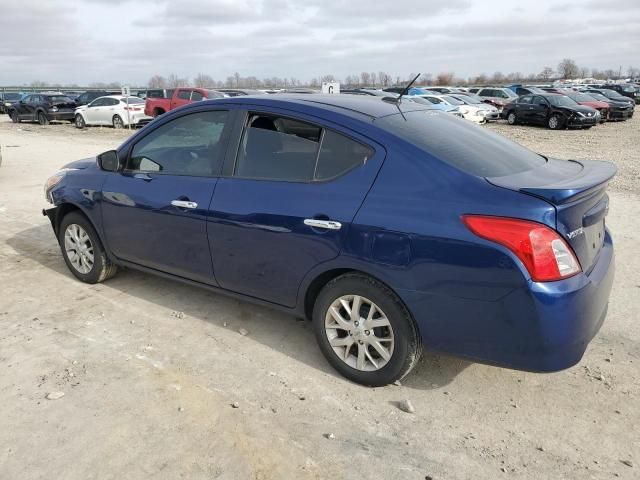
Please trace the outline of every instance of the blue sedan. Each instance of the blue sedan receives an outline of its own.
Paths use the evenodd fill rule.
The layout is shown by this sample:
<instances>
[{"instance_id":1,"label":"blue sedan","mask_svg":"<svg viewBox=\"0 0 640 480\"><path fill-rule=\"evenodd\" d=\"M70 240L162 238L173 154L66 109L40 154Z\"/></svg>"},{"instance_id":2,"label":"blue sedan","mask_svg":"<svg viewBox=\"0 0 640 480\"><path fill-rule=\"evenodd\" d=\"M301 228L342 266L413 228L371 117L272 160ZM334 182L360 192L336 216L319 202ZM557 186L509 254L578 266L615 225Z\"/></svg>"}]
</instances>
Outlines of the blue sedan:
<instances>
[{"instance_id":1,"label":"blue sedan","mask_svg":"<svg viewBox=\"0 0 640 480\"><path fill-rule=\"evenodd\" d=\"M412 102L344 95L229 97L191 104L159 117L114 150L70 164L47 180L45 191L50 207L42 212L49 217L69 270L80 280L92 284L112 277L120 267L134 268L276 308L311 320L319 346L331 365L352 381L371 386L385 385L404 377L419 360L423 348L509 368L546 372L576 365L605 318L614 272L613 244L604 220L608 211L607 186L616 169L609 162L564 161L543 157L483 128Z\"/></svg>"}]
</instances>

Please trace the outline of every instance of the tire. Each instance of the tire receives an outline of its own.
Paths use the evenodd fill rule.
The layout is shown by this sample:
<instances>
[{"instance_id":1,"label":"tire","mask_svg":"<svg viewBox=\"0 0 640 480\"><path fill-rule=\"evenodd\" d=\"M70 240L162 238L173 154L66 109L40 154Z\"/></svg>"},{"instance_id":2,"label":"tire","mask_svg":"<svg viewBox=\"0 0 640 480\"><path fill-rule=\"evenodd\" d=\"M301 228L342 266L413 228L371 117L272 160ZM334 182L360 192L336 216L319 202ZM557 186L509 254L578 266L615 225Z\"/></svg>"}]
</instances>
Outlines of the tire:
<instances>
[{"instance_id":1,"label":"tire","mask_svg":"<svg viewBox=\"0 0 640 480\"><path fill-rule=\"evenodd\" d=\"M9 112L9 115L13 123L20 123L20 120L18 114L15 110Z\"/></svg>"},{"instance_id":2,"label":"tire","mask_svg":"<svg viewBox=\"0 0 640 480\"><path fill-rule=\"evenodd\" d=\"M80 129L84 129L86 127L86 123L82 115L78 114L75 117L74 121L76 128Z\"/></svg>"},{"instance_id":3,"label":"tire","mask_svg":"<svg viewBox=\"0 0 640 480\"><path fill-rule=\"evenodd\" d=\"M352 272L329 281L320 292L315 302L313 313L313 326L317 341L322 352L331 365L342 375L352 381L363 385L375 387L390 384L406 376L418 362L422 353L422 345L417 326L401 300L386 286L370 277ZM358 315L352 317L343 302L352 308L356 300L360 306ZM367 318L371 308L375 308L375 316L371 319ZM386 360L374 344L384 349ZM377 326L367 327L370 321L378 322ZM335 311L342 322L337 323Z\"/></svg>"},{"instance_id":4,"label":"tire","mask_svg":"<svg viewBox=\"0 0 640 480\"><path fill-rule=\"evenodd\" d=\"M41 111L37 115L37 119L39 124L43 126L45 126L49 124L49 120L45 114L45 113Z\"/></svg>"},{"instance_id":5,"label":"tire","mask_svg":"<svg viewBox=\"0 0 640 480\"><path fill-rule=\"evenodd\" d=\"M553 115L548 119L547 124L548 128L554 130L560 129L562 125L562 122L559 116L555 115Z\"/></svg>"},{"instance_id":6,"label":"tire","mask_svg":"<svg viewBox=\"0 0 640 480\"><path fill-rule=\"evenodd\" d=\"M116 129L123 129L124 127L124 123L122 119L119 115L114 115L113 119L112 120L112 124L115 130Z\"/></svg>"},{"instance_id":7,"label":"tire","mask_svg":"<svg viewBox=\"0 0 640 480\"><path fill-rule=\"evenodd\" d=\"M165 113L165 111L163 109L157 108L154 111L154 117L159 116Z\"/></svg>"},{"instance_id":8,"label":"tire","mask_svg":"<svg viewBox=\"0 0 640 480\"><path fill-rule=\"evenodd\" d=\"M72 211L62 219L58 234L58 239L64 260L72 274L83 282L91 284L99 283L112 277L117 273L117 266L108 259L98 235L86 217L78 211ZM78 247L84 247L82 251L83 256L77 255ZM77 254L72 256L73 251Z\"/></svg>"},{"instance_id":9,"label":"tire","mask_svg":"<svg viewBox=\"0 0 640 480\"><path fill-rule=\"evenodd\" d=\"M507 123L510 125L516 125L517 123L517 117L515 112L509 112L507 116Z\"/></svg>"}]
</instances>

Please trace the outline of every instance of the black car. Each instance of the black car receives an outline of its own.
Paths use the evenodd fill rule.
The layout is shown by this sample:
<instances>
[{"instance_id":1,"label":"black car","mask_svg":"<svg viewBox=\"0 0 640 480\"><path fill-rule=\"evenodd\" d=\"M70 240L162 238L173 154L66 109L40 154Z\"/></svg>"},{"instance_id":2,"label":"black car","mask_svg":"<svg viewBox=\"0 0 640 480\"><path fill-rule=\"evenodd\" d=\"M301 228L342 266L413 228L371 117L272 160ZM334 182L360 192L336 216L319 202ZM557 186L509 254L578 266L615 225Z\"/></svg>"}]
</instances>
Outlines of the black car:
<instances>
[{"instance_id":1,"label":"black car","mask_svg":"<svg viewBox=\"0 0 640 480\"><path fill-rule=\"evenodd\" d=\"M543 95L547 93L546 91L536 86L519 86L515 87L515 93L519 96L533 94L539 94Z\"/></svg>"},{"instance_id":2,"label":"black car","mask_svg":"<svg viewBox=\"0 0 640 480\"><path fill-rule=\"evenodd\" d=\"M544 125L551 129L570 128L583 128L588 129L597 124L598 114L597 110L587 106L580 105L565 95L550 94L542 95L525 95L510 103L503 109L503 116L509 124L523 123Z\"/></svg>"},{"instance_id":3,"label":"black car","mask_svg":"<svg viewBox=\"0 0 640 480\"><path fill-rule=\"evenodd\" d=\"M640 104L640 89L639 89L633 85L627 84L612 84L601 87L603 89L612 90L618 93L622 96L627 97L634 101L636 104Z\"/></svg>"},{"instance_id":4,"label":"black car","mask_svg":"<svg viewBox=\"0 0 640 480\"><path fill-rule=\"evenodd\" d=\"M101 97L106 96L115 95L119 95L122 93L119 91L112 91L99 90L95 91L87 91L83 93L74 100L77 106L85 105L90 103L94 100Z\"/></svg>"},{"instance_id":5,"label":"black car","mask_svg":"<svg viewBox=\"0 0 640 480\"><path fill-rule=\"evenodd\" d=\"M581 92L586 93L601 101L605 101L611 105L611 117L614 119L623 119L632 118L634 113L635 105L634 101L629 98L619 94L615 91L604 88L599 89L586 89Z\"/></svg>"},{"instance_id":6,"label":"black car","mask_svg":"<svg viewBox=\"0 0 640 480\"><path fill-rule=\"evenodd\" d=\"M74 121L74 113L76 106L75 102L67 96L56 94L30 94L9 107L8 114L14 123L18 123L21 121L36 121L42 125L46 125L51 121Z\"/></svg>"},{"instance_id":7,"label":"black car","mask_svg":"<svg viewBox=\"0 0 640 480\"><path fill-rule=\"evenodd\" d=\"M6 93L0 93L0 113L7 113L9 107L21 99L23 95L21 93L11 92Z\"/></svg>"}]
</instances>

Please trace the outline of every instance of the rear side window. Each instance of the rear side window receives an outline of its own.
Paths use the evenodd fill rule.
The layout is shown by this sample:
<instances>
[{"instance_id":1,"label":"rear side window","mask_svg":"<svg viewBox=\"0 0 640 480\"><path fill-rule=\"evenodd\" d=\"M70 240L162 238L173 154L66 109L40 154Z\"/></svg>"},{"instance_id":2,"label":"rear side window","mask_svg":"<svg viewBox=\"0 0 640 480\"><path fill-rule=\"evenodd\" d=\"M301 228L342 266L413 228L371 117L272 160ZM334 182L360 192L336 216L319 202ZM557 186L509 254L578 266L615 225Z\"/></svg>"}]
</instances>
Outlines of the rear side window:
<instances>
[{"instance_id":1,"label":"rear side window","mask_svg":"<svg viewBox=\"0 0 640 480\"><path fill-rule=\"evenodd\" d=\"M203 94L197 91L193 91L191 95L191 100L195 101L199 101L203 100L204 97Z\"/></svg>"},{"instance_id":2,"label":"rear side window","mask_svg":"<svg viewBox=\"0 0 640 480\"><path fill-rule=\"evenodd\" d=\"M203 176L214 176L218 174L224 150L221 139L228 115L227 111L211 111L196 113L177 118L163 125L150 133L133 146L127 168L131 172L151 172L178 175Z\"/></svg>"},{"instance_id":3,"label":"rear side window","mask_svg":"<svg viewBox=\"0 0 640 480\"><path fill-rule=\"evenodd\" d=\"M179 99L188 100L190 99L190 96L191 92L187 90L180 90L177 96Z\"/></svg>"},{"instance_id":4,"label":"rear side window","mask_svg":"<svg viewBox=\"0 0 640 480\"><path fill-rule=\"evenodd\" d=\"M365 163L375 153L372 149L343 135L310 123L283 117L264 115L251 115L246 126L237 159L234 176L239 177L280 181L301 182L322 181L336 178Z\"/></svg>"},{"instance_id":5,"label":"rear side window","mask_svg":"<svg viewBox=\"0 0 640 480\"><path fill-rule=\"evenodd\" d=\"M515 174L533 169L545 163L545 158L506 138L448 114L431 111L414 111L401 114L395 114L377 119L375 124L452 166L473 175L483 177L495 177Z\"/></svg>"}]
</instances>

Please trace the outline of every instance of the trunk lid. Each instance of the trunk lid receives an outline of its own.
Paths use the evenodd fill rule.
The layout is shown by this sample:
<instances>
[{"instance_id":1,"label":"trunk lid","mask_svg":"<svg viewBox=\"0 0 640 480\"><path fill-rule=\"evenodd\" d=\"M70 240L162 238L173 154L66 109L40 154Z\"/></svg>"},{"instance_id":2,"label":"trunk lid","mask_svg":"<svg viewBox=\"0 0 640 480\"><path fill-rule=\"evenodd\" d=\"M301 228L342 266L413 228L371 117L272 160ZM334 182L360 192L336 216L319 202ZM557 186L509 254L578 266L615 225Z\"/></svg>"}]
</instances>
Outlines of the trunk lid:
<instances>
[{"instance_id":1,"label":"trunk lid","mask_svg":"<svg viewBox=\"0 0 640 480\"><path fill-rule=\"evenodd\" d=\"M605 218L608 212L609 200L606 190L609 182L616 172L616 167L608 162L584 160L577 161L573 160L568 161L553 159L549 159L546 163L538 168L508 176L486 178L491 184L541 198L554 206L556 210L556 229L574 250L584 272L589 273L604 242Z\"/></svg>"}]
</instances>

